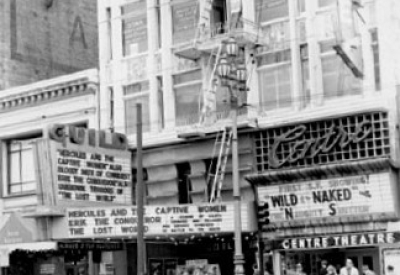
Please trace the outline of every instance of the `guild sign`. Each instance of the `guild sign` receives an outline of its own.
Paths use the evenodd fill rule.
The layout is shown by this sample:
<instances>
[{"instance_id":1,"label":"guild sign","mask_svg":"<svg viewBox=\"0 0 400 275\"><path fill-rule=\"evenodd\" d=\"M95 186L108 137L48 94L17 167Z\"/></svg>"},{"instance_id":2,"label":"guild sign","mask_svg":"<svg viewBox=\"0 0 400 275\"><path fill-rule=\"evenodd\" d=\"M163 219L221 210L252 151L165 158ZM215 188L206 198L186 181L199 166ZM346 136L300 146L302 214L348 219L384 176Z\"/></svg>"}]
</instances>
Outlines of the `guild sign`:
<instances>
[{"instance_id":1,"label":"guild sign","mask_svg":"<svg viewBox=\"0 0 400 275\"><path fill-rule=\"evenodd\" d=\"M118 133L109 133L67 125L55 124L48 129L48 138L35 143L36 151L42 153L37 155L40 160L36 162L37 170L41 173L39 185L41 190L46 193L46 204L51 204L56 200L62 204L73 204L77 202L118 203L122 204L131 203L131 187L132 177L131 154L128 149L128 141L125 135Z\"/></svg>"}]
</instances>

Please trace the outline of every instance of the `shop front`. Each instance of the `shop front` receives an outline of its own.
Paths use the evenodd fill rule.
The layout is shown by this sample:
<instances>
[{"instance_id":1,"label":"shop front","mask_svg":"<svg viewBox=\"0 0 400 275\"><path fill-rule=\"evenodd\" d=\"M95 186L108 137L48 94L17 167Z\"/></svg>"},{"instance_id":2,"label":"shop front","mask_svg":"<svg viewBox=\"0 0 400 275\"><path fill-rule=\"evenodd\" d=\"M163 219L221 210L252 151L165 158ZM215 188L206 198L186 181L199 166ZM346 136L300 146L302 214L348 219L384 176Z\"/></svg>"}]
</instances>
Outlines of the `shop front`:
<instances>
[{"instance_id":1,"label":"shop front","mask_svg":"<svg viewBox=\"0 0 400 275\"><path fill-rule=\"evenodd\" d=\"M70 207L77 207L77 211L86 207L106 207L128 205L132 204L132 175L131 154L128 149L126 137L119 133L110 133L68 124L53 124L43 133L43 137L32 142L35 169L36 191L34 204L24 215L24 220L30 221L28 226L17 225L13 228L22 228L24 235L29 236L29 244L17 244L10 248L10 243L3 247L8 250L9 260L6 271L10 274L43 275L82 275L93 274L110 275L119 270L119 266L111 266L112 256L120 254L125 250L121 242L110 242L107 238L98 240L86 239L86 242L73 243L58 241L56 237L58 233L53 232L53 222L64 218ZM69 234L79 236L86 222L78 218L63 226L69 230ZM95 229L101 235L107 232L107 228L102 221L95 220L96 224L102 224ZM16 239L16 233L11 232L9 237ZM24 233L34 229L36 234Z\"/></svg>"},{"instance_id":2,"label":"shop front","mask_svg":"<svg viewBox=\"0 0 400 275\"><path fill-rule=\"evenodd\" d=\"M10 274L41 274L39 273L33 273L39 262L45 259L52 258L51 253L55 250L57 246L56 242L50 241L39 241L40 236L39 235L34 221L23 217L24 213L20 212L12 212L14 213L4 214L2 217L0 229L0 260L1 274L5 275Z\"/></svg>"},{"instance_id":3,"label":"shop front","mask_svg":"<svg viewBox=\"0 0 400 275\"><path fill-rule=\"evenodd\" d=\"M345 265L346 259L351 259L355 267L361 272L364 265L380 275L381 265L380 249L385 245L397 244L399 235L397 232L388 227L389 221L396 220L397 206L396 198L398 193L394 172L389 169L385 171L366 173L359 175L297 182L293 184L281 184L259 187L258 191L259 204L268 203L269 213L270 224L263 224L262 233L268 257L265 261L272 263L268 268L274 270L274 274L288 274L295 273L297 264L301 264L307 274L317 275L321 274L321 265L324 260L334 267L339 274L341 268Z\"/></svg>"},{"instance_id":4,"label":"shop front","mask_svg":"<svg viewBox=\"0 0 400 275\"><path fill-rule=\"evenodd\" d=\"M259 217L260 236L265 249L260 260L261 267L271 274L282 275L298 274L301 268L306 275L316 275L325 274L322 265L326 263L339 274L347 262L364 275L363 268L368 268L378 274L384 274L383 256L382 251L383 247L397 244L399 228L388 226L394 221L398 220L399 203L398 170L391 159L391 152L394 144L389 133L392 126L387 113L379 111L343 117L331 118L266 130L256 135L256 145L258 174L248 176L247 180L255 187L258 206L263 212Z\"/></svg>"},{"instance_id":5,"label":"shop front","mask_svg":"<svg viewBox=\"0 0 400 275\"><path fill-rule=\"evenodd\" d=\"M280 263L279 270L280 274L292 274L296 273L296 265L300 263L303 267L306 274L321 274L322 264L323 260L327 262L327 266L331 265L339 273L345 265L347 259L351 260L355 268L357 268L360 274L364 274L363 269L366 266L377 274L380 274L380 248L386 245L396 244L399 240L399 233L395 232L389 232L379 231L366 233L350 234L326 235L319 237L288 238L286 239L275 240L273 246L277 258Z\"/></svg>"}]
</instances>

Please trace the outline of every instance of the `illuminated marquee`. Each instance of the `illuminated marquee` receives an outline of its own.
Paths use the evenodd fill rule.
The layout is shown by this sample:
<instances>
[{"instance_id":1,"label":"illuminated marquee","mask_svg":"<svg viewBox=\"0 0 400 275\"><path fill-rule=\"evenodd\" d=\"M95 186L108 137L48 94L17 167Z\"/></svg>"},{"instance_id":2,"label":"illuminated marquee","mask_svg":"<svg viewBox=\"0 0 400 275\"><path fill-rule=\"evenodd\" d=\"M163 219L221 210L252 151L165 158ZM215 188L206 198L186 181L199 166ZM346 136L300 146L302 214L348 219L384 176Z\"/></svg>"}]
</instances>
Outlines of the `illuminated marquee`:
<instances>
[{"instance_id":1,"label":"illuminated marquee","mask_svg":"<svg viewBox=\"0 0 400 275\"><path fill-rule=\"evenodd\" d=\"M377 214L384 213L388 214L395 213L395 206L393 194L391 186L390 172L377 173L379 174L364 175L308 181L299 182L291 184L284 184L258 187L258 201L269 203L270 217L271 224L283 222L300 221L311 221L319 218L355 216Z\"/></svg>"},{"instance_id":2,"label":"illuminated marquee","mask_svg":"<svg viewBox=\"0 0 400 275\"><path fill-rule=\"evenodd\" d=\"M204 234L208 233L215 234L233 232L234 228L234 207L232 203L221 203L219 204L185 205L155 206L145 206L144 225L145 235L159 237L166 235ZM89 238L135 236L137 233L137 207L92 207L90 208L68 208L65 218L59 219L53 228L55 237L60 238ZM254 217L254 207L253 203L242 203L242 228L244 232L251 232L256 230L256 225Z\"/></svg>"},{"instance_id":3,"label":"illuminated marquee","mask_svg":"<svg viewBox=\"0 0 400 275\"><path fill-rule=\"evenodd\" d=\"M354 160L390 156L390 141L388 119L387 113L383 112L370 113L311 122L289 126L268 129L255 134L257 169L260 171L266 171L284 168L293 168L306 167L324 164L336 163L348 160Z\"/></svg>"},{"instance_id":4,"label":"illuminated marquee","mask_svg":"<svg viewBox=\"0 0 400 275\"><path fill-rule=\"evenodd\" d=\"M76 201L125 203L131 203L131 183L132 179L131 164L131 155L128 150L128 143L126 138L123 134L115 133L107 133L104 131L96 131L92 129L87 129L57 124L49 128L48 135L50 140L48 146L43 146L41 150L49 150L51 156L51 160L49 166L52 172L53 182L49 183L54 190L55 196L58 201L71 202ZM43 187L45 192L49 192L50 188ZM38 163L44 163L45 159Z\"/></svg>"}]
</instances>

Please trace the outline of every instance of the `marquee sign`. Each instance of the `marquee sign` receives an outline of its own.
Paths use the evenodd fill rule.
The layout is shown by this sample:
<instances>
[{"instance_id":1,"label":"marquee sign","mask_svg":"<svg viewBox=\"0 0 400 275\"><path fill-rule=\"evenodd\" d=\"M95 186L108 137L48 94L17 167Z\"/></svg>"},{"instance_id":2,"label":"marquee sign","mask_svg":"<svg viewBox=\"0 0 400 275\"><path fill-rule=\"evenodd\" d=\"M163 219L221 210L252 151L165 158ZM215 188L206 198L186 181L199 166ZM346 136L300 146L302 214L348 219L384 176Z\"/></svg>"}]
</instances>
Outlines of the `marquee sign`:
<instances>
[{"instance_id":1,"label":"marquee sign","mask_svg":"<svg viewBox=\"0 0 400 275\"><path fill-rule=\"evenodd\" d=\"M395 243L398 239L398 234L391 232L370 232L372 233L356 234L349 234L328 236L316 237L299 238L285 239L281 241L277 241L275 245L278 249L282 249L286 250L291 249L317 249L322 248L345 247L349 247L368 246L380 244L390 244Z\"/></svg>"},{"instance_id":2,"label":"marquee sign","mask_svg":"<svg viewBox=\"0 0 400 275\"><path fill-rule=\"evenodd\" d=\"M311 220L317 218L354 216L383 213L395 213L395 206L389 172L376 174L365 175L300 182L293 184L284 184L259 187L258 190L259 202L268 202L270 213L270 222L275 223L292 221Z\"/></svg>"},{"instance_id":3,"label":"marquee sign","mask_svg":"<svg viewBox=\"0 0 400 275\"><path fill-rule=\"evenodd\" d=\"M257 133L255 139L256 143L257 163L257 167L259 171L265 171L284 168L294 168L333 163L337 163L342 161L363 159L381 157L386 157L390 155L390 143L389 126L387 113L383 112L370 113L312 122L270 129Z\"/></svg>"},{"instance_id":4,"label":"marquee sign","mask_svg":"<svg viewBox=\"0 0 400 275\"><path fill-rule=\"evenodd\" d=\"M185 235L189 235L197 234L233 232L234 228L234 205L231 203L223 203L219 204L190 205L152 206L145 206L145 236ZM136 207L98 207L94 208L80 208L68 209L66 217L55 222L55 226L53 227L55 238L90 238L113 237L129 237L137 235L137 211ZM256 230L253 204L249 203L247 204L242 204L242 227L244 232L250 232Z\"/></svg>"},{"instance_id":5,"label":"marquee sign","mask_svg":"<svg viewBox=\"0 0 400 275\"><path fill-rule=\"evenodd\" d=\"M54 125L48 131L49 140L37 143L38 169L42 173L40 176L43 192L49 196L53 196L55 201L62 202L109 202L125 204L131 202L131 155L127 149L127 140L124 135L117 133L107 133L103 131L88 130L72 126L58 125ZM50 171L50 179L48 179L47 171ZM48 153L51 158L45 158Z\"/></svg>"}]
</instances>

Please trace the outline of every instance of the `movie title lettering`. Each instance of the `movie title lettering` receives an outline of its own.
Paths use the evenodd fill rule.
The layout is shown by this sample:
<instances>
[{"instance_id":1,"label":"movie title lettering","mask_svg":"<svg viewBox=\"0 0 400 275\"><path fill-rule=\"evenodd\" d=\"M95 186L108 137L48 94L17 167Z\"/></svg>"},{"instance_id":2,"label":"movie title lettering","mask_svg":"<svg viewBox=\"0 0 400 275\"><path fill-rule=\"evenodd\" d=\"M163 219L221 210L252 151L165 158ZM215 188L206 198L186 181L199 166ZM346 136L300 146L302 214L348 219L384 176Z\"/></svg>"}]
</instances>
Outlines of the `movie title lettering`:
<instances>
[{"instance_id":1,"label":"movie title lettering","mask_svg":"<svg viewBox=\"0 0 400 275\"><path fill-rule=\"evenodd\" d=\"M217 233L232 232L234 228L234 208L232 203L222 203L218 204L188 205L182 206L178 205L166 206L162 207L158 206L145 206L144 211L144 222L146 234L156 236L160 236L166 234L178 234ZM67 212L65 228L68 228L68 237L73 238L79 235L79 238L94 238L98 236L105 237L130 236L137 233L137 207L120 207L99 207L88 209L69 209ZM251 204L243 204L241 207L247 211L251 210ZM243 221L243 229L248 231L250 227L247 221Z\"/></svg>"},{"instance_id":2,"label":"movie title lettering","mask_svg":"<svg viewBox=\"0 0 400 275\"><path fill-rule=\"evenodd\" d=\"M59 199L66 200L109 202L124 203L130 201L130 191L131 173L130 156L128 152L120 153L114 157L111 152L107 154L91 152L84 152L67 148L58 148L56 151L57 165L57 173L58 191ZM126 156L119 156L123 154Z\"/></svg>"},{"instance_id":3,"label":"movie title lettering","mask_svg":"<svg viewBox=\"0 0 400 275\"><path fill-rule=\"evenodd\" d=\"M324 179L312 181L297 182L293 184L287 184L263 186L258 187L258 201L269 204L270 221L271 227L276 223L291 221L313 221L318 218L353 216L357 217L381 213L390 214L395 214L395 206L393 192L388 192L384 190L391 190L390 175L387 171L382 173L366 175L352 176L342 178ZM381 204L382 200L384 200L385 204Z\"/></svg>"}]
</instances>

